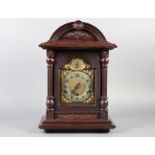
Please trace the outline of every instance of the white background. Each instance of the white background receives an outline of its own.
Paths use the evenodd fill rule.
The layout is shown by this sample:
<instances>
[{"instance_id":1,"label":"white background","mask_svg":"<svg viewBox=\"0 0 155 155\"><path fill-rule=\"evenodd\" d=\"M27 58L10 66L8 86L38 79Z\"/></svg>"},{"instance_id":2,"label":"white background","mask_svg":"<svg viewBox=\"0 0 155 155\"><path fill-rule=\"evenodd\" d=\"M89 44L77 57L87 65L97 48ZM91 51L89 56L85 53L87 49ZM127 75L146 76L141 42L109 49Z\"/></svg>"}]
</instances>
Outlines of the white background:
<instances>
[{"instance_id":1,"label":"white background","mask_svg":"<svg viewBox=\"0 0 155 155\"><path fill-rule=\"evenodd\" d=\"M154 0L103 0L92 0L88 2L87 0L80 0L76 1L72 0L25 0L0 0L0 17L5 18L33 18L31 17L38 18L48 18L80 18L120 18L155 18ZM92 134L88 135L91 137L69 137L67 134L66 137L55 137L47 138L49 135L45 138L31 138L33 137L25 138L19 138L13 137L5 138L0 138L1 153L10 155L11 154L17 154L21 155L21 153L25 155L30 154L51 154L51 153L72 155L74 153L75 155L84 154L94 155L95 154L118 154L122 155L127 154L140 154L144 155L149 154L154 154L154 148L155 138L149 137L151 138L125 137L113 137L109 138L111 132L107 138L103 137L92 137ZM109 34L107 35L108 39L109 39ZM0 104L4 105L4 102ZM111 110L111 115L113 114ZM36 119L38 119L38 115ZM117 127L118 130L118 124Z\"/></svg>"},{"instance_id":2,"label":"white background","mask_svg":"<svg viewBox=\"0 0 155 155\"><path fill-rule=\"evenodd\" d=\"M111 51L110 53L109 74L108 85L109 107L109 113L117 128L113 130L108 134L50 134L46 134L41 130L37 128L41 117L45 112L46 88L47 90L46 81L46 52L37 46L42 42L47 41L53 32L60 26L68 22L74 21L80 18L68 19L49 19L1 19L0 22L1 27L0 32L0 53L0 71L1 69L0 80L0 136L54 136L58 137L67 136L81 136L85 137L90 136L98 137L111 136L155 136L155 107L154 103L155 99L155 87L154 83L155 75L154 69L155 63L155 58L154 54L155 48L154 42L155 34L155 19L85 19L81 19L82 21L90 23L94 25L102 31L107 39L108 40L117 44L118 48Z\"/></svg>"}]
</instances>

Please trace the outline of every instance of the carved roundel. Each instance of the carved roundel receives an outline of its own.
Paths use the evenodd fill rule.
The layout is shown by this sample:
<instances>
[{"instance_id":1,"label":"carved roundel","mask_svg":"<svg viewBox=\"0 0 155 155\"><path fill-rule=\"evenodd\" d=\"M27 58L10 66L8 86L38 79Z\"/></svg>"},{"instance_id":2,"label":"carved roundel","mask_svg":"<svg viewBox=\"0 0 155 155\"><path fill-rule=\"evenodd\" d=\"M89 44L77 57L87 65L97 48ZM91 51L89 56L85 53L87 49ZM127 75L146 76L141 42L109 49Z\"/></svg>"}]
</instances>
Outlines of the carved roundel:
<instances>
[{"instance_id":1,"label":"carved roundel","mask_svg":"<svg viewBox=\"0 0 155 155\"><path fill-rule=\"evenodd\" d=\"M81 30L82 29L84 25L83 22L79 21L77 21L73 23L73 27L77 30Z\"/></svg>"}]
</instances>

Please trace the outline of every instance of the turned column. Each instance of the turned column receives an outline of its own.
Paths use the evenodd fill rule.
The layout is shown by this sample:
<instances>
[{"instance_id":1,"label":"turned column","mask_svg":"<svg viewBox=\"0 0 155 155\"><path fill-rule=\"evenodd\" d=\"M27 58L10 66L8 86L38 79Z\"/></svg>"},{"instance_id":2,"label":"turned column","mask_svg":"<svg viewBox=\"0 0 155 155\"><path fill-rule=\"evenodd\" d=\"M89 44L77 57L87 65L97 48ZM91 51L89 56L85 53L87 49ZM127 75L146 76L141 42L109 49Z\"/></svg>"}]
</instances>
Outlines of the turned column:
<instances>
[{"instance_id":1,"label":"turned column","mask_svg":"<svg viewBox=\"0 0 155 155\"><path fill-rule=\"evenodd\" d=\"M46 61L48 65L47 68L47 80L48 78L47 82L48 81L47 85L48 85L47 93L46 108L47 106L46 113L46 118L49 119L54 118L54 92L53 88L55 87L53 87L54 81L53 75L54 69L54 61L55 63L54 56L54 51L48 50L47 53L47 59Z\"/></svg>"},{"instance_id":2,"label":"turned column","mask_svg":"<svg viewBox=\"0 0 155 155\"><path fill-rule=\"evenodd\" d=\"M101 94L100 109L100 115L101 119L108 120L108 104L107 89L107 73L108 69L109 57L108 59L109 55L109 51L102 51L101 54Z\"/></svg>"}]
</instances>

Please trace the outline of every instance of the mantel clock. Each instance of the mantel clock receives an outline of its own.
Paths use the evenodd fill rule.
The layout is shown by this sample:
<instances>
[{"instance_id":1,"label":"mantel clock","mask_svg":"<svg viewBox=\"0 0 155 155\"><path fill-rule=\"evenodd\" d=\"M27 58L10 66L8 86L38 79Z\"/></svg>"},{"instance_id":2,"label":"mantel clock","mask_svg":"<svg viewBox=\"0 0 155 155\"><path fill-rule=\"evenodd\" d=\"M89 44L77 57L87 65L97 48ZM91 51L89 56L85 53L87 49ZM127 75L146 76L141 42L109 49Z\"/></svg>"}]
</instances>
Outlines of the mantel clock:
<instances>
[{"instance_id":1,"label":"mantel clock","mask_svg":"<svg viewBox=\"0 0 155 155\"><path fill-rule=\"evenodd\" d=\"M115 126L109 118L108 115L108 109L107 86L107 67L109 60L109 51L117 47L116 45L111 43L107 41L104 35L94 26L90 24L84 22L78 21L68 23L62 26L56 30L48 41L39 45L41 47L47 51L48 77L48 85L46 105L46 114L42 118L39 126L41 129L45 129L45 131L50 131L79 130L84 131L88 130L95 131L105 131L107 132Z\"/></svg>"}]
</instances>

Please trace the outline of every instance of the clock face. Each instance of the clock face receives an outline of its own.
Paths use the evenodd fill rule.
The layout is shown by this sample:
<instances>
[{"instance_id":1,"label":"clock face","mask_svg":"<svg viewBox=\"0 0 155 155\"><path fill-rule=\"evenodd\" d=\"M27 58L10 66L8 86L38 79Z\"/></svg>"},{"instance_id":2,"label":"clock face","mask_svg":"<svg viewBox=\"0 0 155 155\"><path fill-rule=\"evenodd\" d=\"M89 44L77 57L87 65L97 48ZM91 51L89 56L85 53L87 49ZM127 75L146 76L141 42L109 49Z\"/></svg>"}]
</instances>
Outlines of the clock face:
<instances>
[{"instance_id":1,"label":"clock face","mask_svg":"<svg viewBox=\"0 0 155 155\"><path fill-rule=\"evenodd\" d=\"M91 96L93 90L93 86L92 81L88 74L81 71L74 71L69 73L64 77L64 78L62 82L62 90L63 96L67 98L69 101L74 102L81 102L87 99Z\"/></svg>"}]
</instances>

